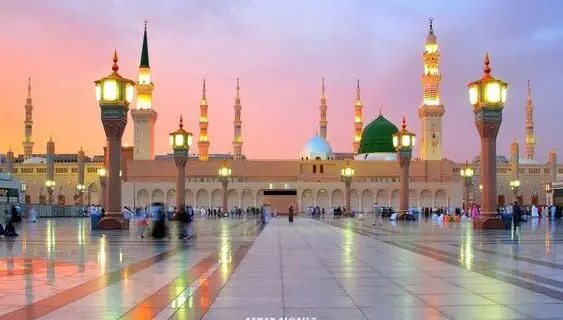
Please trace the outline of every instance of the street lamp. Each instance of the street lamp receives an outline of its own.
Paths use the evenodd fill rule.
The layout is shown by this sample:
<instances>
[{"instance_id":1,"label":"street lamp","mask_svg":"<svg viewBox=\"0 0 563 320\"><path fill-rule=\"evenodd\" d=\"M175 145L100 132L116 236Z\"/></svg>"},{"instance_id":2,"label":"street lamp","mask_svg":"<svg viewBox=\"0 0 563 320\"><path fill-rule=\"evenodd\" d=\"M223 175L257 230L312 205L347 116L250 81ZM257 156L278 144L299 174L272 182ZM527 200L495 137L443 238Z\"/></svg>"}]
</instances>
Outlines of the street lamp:
<instances>
[{"instance_id":1,"label":"street lamp","mask_svg":"<svg viewBox=\"0 0 563 320\"><path fill-rule=\"evenodd\" d=\"M488 229L488 228L497 229L504 228L502 221L496 218L496 203L497 199L496 187L497 183L496 174L496 139L502 120L502 112L507 95L507 83L495 78L490 75L491 69L489 66L490 62L487 53L484 60L484 74L481 79L472 82L468 85L469 97L470 102L473 108L475 124L481 138L480 177L483 186L482 199L482 212L479 217L474 223L474 227Z\"/></svg>"},{"instance_id":2,"label":"street lamp","mask_svg":"<svg viewBox=\"0 0 563 320\"><path fill-rule=\"evenodd\" d=\"M188 132L183 129L183 121L182 116L180 116L179 127L177 130L169 134L170 144L173 149L175 162L177 169L176 192L176 210L180 213L184 213L185 207L185 176L186 172L185 169L187 162L189 149L192 143L192 133Z\"/></svg>"},{"instance_id":3,"label":"street lamp","mask_svg":"<svg viewBox=\"0 0 563 320\"><path fill-rule=\"evenodd\" d=\"M106 194L107 172L105 168L98 168L97 172L99 179L100 187L99 204L103 207L101 208L105 208L106 204L105 202L106 196Z\"/></svg>"},{"instance_id":4,"label":"street lamp","mask_svg":"<svg viewBox=\"0 0 563 320\"><path fill-rule=\"evenodd\" d=\"M514 199L518 199L519 188L521 184L522 183L518 180L513 180L509 182L510 186L512 190Z\"/></svg>"},{"instance_id":5,"label":"street lamp","mask_svg":"<svg viewBox=\"0 0 563 320\"><path fill-rule=\"evenodd\" d=\"M51 205L53 204L53 191L56 184L57 183L53 180L49 179L45 181L45 185L47 189L48 195L48 204Z\"/></svg>"},{"instance_id":6,"label":"street lamp","mask_svg":"<svg viewBox=\"0 0 563 320\"><path fill-rule=\"evenodd\" d=\"M351 210L350 191L352 181L355 174L355 169L350 167L350 163L348 159L345 166L342 170L341 168L341 181L344 182L345 186L345 203L346 209L348 214L351 214Z\"/></svg>"},{"instance_id":7,"label":"street lamp","mask_svg":"<svg viewBox=\"0 0 563 320\"><path fill-rule=\"evenodd\" d=\"M218 169L218 176L223 188L223 211L226 213L228 210L227 195L227 190L228 184L232 174L232 169L230 168L228 163L226 159L225 159L222 166Z\"/></svg>"},{"instance_id":8,"label":"street lamp","mask_svg":"<svg viewBox=\"0 0 563 320\"><path fill-rule=\"evenodd\" d=\"M469 210L470 202L470 188L472 184L472 178L474 174L474 171L467 161L466 162L465 167L460 170L460 174L463 180L464 186L464 210Z\"/></svg>"},{"instance_id":9,"label":"street lamp","mask_svg":"<svg viewBox=\"0 0 563 320\"><path fill-rule=\"evenodd\" d=\"M82 205L83 203L83 196L85 189L86 191L86 186L83 184L78 184L76 187L77 193L78 191L79 199L79 204Z\"/></svg>"},{"instance_id":10,"label":"street lamp","mask_svg":"<svg viewBox=\"0 0 563 320\"><path fill-rule=\"evenodd\" d=\"M402 129L393 135L393 146L395 147L400 168L400 193L399 216L406 214L408 208L408 204L409 196L408 198L409 186L409 168L412 155L412 150L415 144L415 134L406 130L406 120L403 115L402 122Z\"/></svg>"},{"instance_id":11,"label":"street lamp","mask_svg":"<svg viewBox=\"0 0 563 320\"><path fill-rule=\"evenodd\" d=\"M112 73L104 78L95 81L96 99L99 103L101 111L101 118L106 136L108 155L107 190L105 198L107 209L105 217L99 222L98 227L101 229L124 229L124 220L121 214L121 180L119 176L121 161L122 136L127 124L129 105L134 97L134 82L121 76L118 72L119 68L117 64L118 59L116 51L114 52Z\"/></svg>"}]
</instances>

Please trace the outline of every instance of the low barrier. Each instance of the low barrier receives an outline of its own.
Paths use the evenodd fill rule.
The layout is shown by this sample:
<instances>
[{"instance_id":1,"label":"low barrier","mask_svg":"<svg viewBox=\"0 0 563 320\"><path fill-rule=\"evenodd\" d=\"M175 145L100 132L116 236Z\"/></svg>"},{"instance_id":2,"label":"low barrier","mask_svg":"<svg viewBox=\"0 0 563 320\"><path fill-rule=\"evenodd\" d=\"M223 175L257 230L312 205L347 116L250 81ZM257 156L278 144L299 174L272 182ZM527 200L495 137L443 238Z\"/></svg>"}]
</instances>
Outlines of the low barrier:
<instances>
[{"instance_id":1,"label":"low barrier","mask_svg":"<svg viewBox=\"0 0 563 320\"><path fill-rule=\"evenodd\" d=\"M83 210L84 206L68 205L63 206L57 205L28 204L22 204L25 218L29 216L29 213L32 208L36 211L38 220L40 218L79 217L84 217ZM13 204L6 204L2 203L0 206L0 215L4 215L6 209L10 212Z\"/></svg>"}]
</instances>

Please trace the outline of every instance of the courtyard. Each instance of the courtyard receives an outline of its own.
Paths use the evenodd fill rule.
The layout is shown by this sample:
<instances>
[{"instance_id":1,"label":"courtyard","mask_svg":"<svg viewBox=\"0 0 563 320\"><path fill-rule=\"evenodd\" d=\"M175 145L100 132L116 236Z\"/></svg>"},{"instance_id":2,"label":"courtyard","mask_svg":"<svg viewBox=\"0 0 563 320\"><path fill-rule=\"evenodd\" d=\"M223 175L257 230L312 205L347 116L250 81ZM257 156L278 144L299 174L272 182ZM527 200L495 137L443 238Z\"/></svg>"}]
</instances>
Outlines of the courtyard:
<instances>
[{"instance_id":1,"label":"courtyard","mask_svg":"<svg viewBox=\"0 0 563 320\"><path fill-rule=\"evenodd\" d=\"M525 223L520 230L473 230L470 223L435 224L431 221L399 222L380 221L374 227L371 220L297 218L292 225L283 217L278 217L264 226L257 224L255 219L196 219L196 238L189 240L178 240L173 236L166 240L140 239L134 230L101 232L91 231L88 219L42 219L34 224L24 222L18 229L20 236L14 240L0 239L0 319L251 319L255 318L354 319L563 319L563 280L560 274L563 269L563 227L557 222L541 219Z\"/></svg>"}]
</instances>

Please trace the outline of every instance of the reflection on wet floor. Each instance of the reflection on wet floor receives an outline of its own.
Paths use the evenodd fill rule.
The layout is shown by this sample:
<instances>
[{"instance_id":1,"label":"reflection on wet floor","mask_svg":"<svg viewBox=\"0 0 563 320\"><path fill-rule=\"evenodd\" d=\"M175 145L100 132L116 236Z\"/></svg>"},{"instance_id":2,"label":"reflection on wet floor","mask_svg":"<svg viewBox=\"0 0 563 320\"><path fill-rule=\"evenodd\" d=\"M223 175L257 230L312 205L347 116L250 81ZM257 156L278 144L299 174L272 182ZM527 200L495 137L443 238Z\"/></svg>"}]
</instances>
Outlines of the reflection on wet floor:
<instances>
[{"instance_id":1,"label":"reflection on wet floor","mask_svg":"<svg viewBox=\"0 0 563 320\"><path fill-rule=\"evenodd\" d=\"M91 231L88 219L51 219L20 225L18 239L1 239L0 248L0 319L245 319L249 317L316 317L320 319L515 319L563 317L563 283L560 276L563 266L563 225L558 221L538 220L523 224L519 230L473 230L470 223L435 224L431 221L389 223L385 220L373 226L372 220L298 218L292 225L283 217L278 217L264 227L253 219L228 219L196 220L196 239L176 240L177 226L172 223L170 238L159 240L137 238L135 230L102 232Z\"/></svg>"}]
</instances>

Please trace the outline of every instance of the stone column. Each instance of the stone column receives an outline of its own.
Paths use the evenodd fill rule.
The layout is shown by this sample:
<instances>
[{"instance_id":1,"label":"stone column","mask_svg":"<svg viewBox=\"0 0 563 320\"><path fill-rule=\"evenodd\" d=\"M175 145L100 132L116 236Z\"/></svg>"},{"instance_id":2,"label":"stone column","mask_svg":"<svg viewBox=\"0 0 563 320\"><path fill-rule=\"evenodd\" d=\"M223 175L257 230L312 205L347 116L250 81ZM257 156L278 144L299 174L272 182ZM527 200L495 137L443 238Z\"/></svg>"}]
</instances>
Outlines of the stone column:
<instances>
[{"instance_id":1,"label":"stone column","mask_svg":"<svg viewBox=\"0 0 563 320\"><path fill-rule=\"evenodd\" d=\"M84 185L84 178L85 158L85 154L84 152L81 148L77 154L77 176L78 178L77 185L82 186ZM84 189L80 189L79 191L78 189L79 195L79 204L82 205L84 204Z\"/></svg>"},{"instance_id":2,"label":"stone column","mask_svg":"<svg viewBox=\"0 0 563 320\"><path fill-rule=\"evenodd\" d=\"M557 157L556 152L553 148L549 153L550 174L551 183L552 182L556 182L557 180Z\"/></svg>"},{"instance_id":3,"label":"stone column","mask_svg":"<svg viewBox=\"0 0 563 320\"><path fill-rule=\"evenodd\" d=\"M46 176L47 180L54 181L55 172L54 163L55 145L51 137L50 139L47 143L46 150L47 148L47 165ZM51 205L54 203L53 194L54 186L49 186L48 188L47 186L48 198L48 204Z\"/></svg>"},{"instance_id":4,"label":"stone column","mask_svg":"<svg viewBox=\"0 0 563 320\"><path fill-rule=\"evenodd\" d=\"M106 202L106 190L107 180L107 176L99 176L100 189L99 194L99 205L103 206L102 207L102 208L107 209Z\"/></svg>"},{"instance_id":5,"label":"stone column","mask_svg":"<svg viewBox=\"0 0 563 320\"><path fill-rule=\"evenodd\" d=\"M481 139L480 177L482 186L482 204L480 216L473 224L478 228L488 228L501 229L505 227L500 220L496 218L497 190L496 161L496 139L502 120L502 109L494 107L483 106L475 111L475 123Z\"/></svg>"},{"instance_id":6,"label":"stone column","mask_svg":"<svg viewBox=\"0 0 563 320\"><path fill-rule=\"evenodd\" d=\"M349 216L351 213L351 188L352 178L350 177L346 177L345 179L344 177L345 191L345 201L346 211Z\"/></svg>"},{"instance_id":7,"label":"stone column","mask_svg":"<svg viewBox=\"0 0 563 320\"><path fill-rule=\"evenodd\" d=\"M399 211L400 216L404 214L408 211L409 191L409 169L411 157L410 151L408 155L404 151L399 155L400 175L400 194Z\"/></svg>"},{"instance_id":8,"label":"stone column","mask_svg":"<svg viewBox=\"0 0 563 320\"><path fill-rule=\"evenodd\" d=\"M184 213L185 209L185 181L186 169L187 157L180 156L175 154L175 163L177 168L176 191L176 210L180 213Z\"/></svg>"},{"instance_id":9,"label":"stone column","mask_svg":"<svg viewBox=\"0 0 563 320\"><path fill-rule=\"evenodd\" d=\"M222 203L223 211L226 213L228 210L228 198L227 200L228 192L228 185L229 181L228 178L221 178L221 182L223 190L223 196Z\"/></svg>"}]
</instances>

